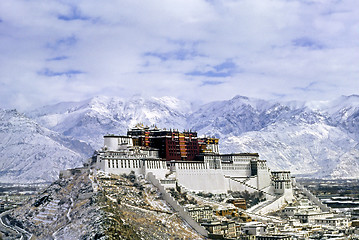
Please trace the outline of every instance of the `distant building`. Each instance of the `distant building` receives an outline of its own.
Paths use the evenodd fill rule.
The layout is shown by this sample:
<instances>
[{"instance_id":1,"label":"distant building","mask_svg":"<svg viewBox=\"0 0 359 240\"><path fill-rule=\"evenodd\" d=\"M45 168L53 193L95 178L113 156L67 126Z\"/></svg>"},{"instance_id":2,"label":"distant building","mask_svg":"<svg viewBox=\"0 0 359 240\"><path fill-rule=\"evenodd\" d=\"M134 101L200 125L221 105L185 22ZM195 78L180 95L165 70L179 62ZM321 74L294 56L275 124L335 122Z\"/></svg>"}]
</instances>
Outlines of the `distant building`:
<instances>
[{"instance_id":1,"label":"distant building","mask_svg":"<svg viewBox=\"0 0 359 240\"><path fill-rule=\"evenodd\" d=\"M351 208L355 209L359 207L359 201L356 201L358 200L351 197L345 197L341 196L339 197L331 197L331 199L329 200L324 200L323 203L332 208Z\"/></svg>"},{"instance_id":2,"label":"distant building","mask_svg":"<svg viewBox=\"0 0 359 240\"><path fill-rule=\"evenodd\" d=\"M351 209L351 214L354 219L359 219L359 208L355 208Z\"/></svg>"},{"instance_id":3,"label":"distant building","mask_svg":"<svg viewBox=\"0 0 359 240\"><path fill-rule=\"evenodd\" d=\"M309 212L320 212L320 209L315 205L301 205L299 206L291 206L285 207L282 211L282 212L284 215L293 217L296 214L301 214L301 213L305 214Z\"/></svg>"}]
</instances>

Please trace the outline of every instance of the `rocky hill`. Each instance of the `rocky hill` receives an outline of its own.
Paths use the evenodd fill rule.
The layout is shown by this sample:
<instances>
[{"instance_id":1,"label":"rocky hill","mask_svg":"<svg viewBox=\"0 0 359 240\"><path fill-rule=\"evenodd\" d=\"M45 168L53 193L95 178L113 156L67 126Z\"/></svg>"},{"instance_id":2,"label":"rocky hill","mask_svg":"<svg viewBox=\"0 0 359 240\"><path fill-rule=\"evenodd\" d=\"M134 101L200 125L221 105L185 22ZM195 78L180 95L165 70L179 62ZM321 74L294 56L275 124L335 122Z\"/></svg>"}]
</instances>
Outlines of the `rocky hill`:
<instances>
[{"instance_id":1,"label":"rocky hill","mask_svg":"<svg viewBox=\"0 0 359 240\"><path fill-rule=\"evenodd\" d=\"M167 239L203 239L195 232L174 213L161 198L156 188L143 179L139 179L133 175L114 176L101 173L95 174L89 170L78 170L70 170L71 174L56 181L25 205L12 211L8 217L12 223L27 231L37 239Z\"/></svg>"}]
</instances>

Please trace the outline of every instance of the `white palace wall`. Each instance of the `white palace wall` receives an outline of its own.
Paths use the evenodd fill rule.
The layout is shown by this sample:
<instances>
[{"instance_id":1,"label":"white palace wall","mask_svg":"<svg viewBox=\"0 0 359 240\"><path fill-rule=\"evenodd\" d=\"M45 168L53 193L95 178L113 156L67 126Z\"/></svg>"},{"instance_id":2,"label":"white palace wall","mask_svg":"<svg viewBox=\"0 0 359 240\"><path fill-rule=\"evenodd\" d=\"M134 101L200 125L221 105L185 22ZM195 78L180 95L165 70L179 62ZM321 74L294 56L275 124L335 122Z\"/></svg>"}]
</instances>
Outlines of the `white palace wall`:
<instances>
[{"instance_id":1,"label":"white palace wall","mask_svg":"<svg viewBox=\"0 0 359 240\"><path fill-rule=\"evenodd\" d=\"M250 162L253 158L256 159L255 157L251 156L243 156L232 154L234 155L221 155L221 157L223 173L227 176L235 177L244 178L251 176L251 166Z\"/></svg>"},{"instance_id":2,"label":"white palace wall","mask_svg":"<svg viewBox=\"0 0 359 240\"><path fill-rule=\"evenodd\" d=\"M204 191L216 193L224 193L230 190L233 191L242 191L255 192L259 190L268 189L271 185L270 172L266 165L265 161L260 161L262 164L258 168L258 174L255 176L251 176L251 171L250 167L251 163L249 159L242 159L237 161L241 163L231 165L223 162L216 158L219 156L210 156L209 158L205 158L203 162L176 162L174 167L172 167L172 171L176 173L176 178L178 183L191 190L196 191ZM213 163L214 160L218 163Z\"/></svg>"},{"instance_id":3,"label":"white palace wall","mask_svg":"<svg viewBox=\"0 0 359 240\"><path fill-rule=\"evenodd\" d=\"M132 171L137 175L142 175L146 178L149 172L154 175L160 180L165 182L171 180L171 182L175 181L182 186L191 191L201 192L201 191L214 193L218 194L230 191L246 191L251 192L262 191L269 194L267 197L275 196L274 185L274 181L272 185L269 169L264 165L258 168L258 176L250 176L247 171L245 175L236 174L230 175L230 172L222 169L221 163L211 161L195 162L172 162L170 169L167 165L167 162L159 159L147 158L128 159L106 155L102 153L98 155L97 167L107 172L115 174L128 174ZM285 201L290 202L293 196L291 187L282 193L276 192L277 196L282 195Z\"/></svg>"},{"instance_id":4,"label":"white palace wall","mask_svg":"<svg viewBox=\"0 0 359 240\"><path fill-rule=\"evenodd\" d=\"M124 155L123 152L110 151L106 151L99 154L97 160L98 168L110 173L117 174L128 174L132 171L136 174L146 176L150 171L159 179L166 179L166 175L168 175L172 172L178 183L188 189L194 191L202 191L216 193L225 193L230 190L233 191L246 191L253 192L264 189L271 185L270 175L269 170L263 160L263 165L258 165L258 174L251 177L251 161L248 159L238 159L232 164L221 161L220 155L214 155L206 156L203 161L193 162L173 162L171 168L167 168L167 162L159 159L154 156L140 152L132 155Z\"/></svg>"},{"instance_id":5,"label":"white palace wall","mask_svg":"<svg viewBox=\"0 0 359 240\"><path fill-rule=\"evenodd\" d=\"M175 162L175 168L176 178L179 184L190 190L195 191L202 191L216 193L226 193L228 189L228 185L225 179L222 171L220 168L216 169L212 168L210 164L205 162L201 162L197 163L193 162L192 163L180 162Z\"/></svg>"},{"instance_id":6,"label":"white palace wall","mask_svg":"<svg viewBox=\"0 0 359 240\"><path fill-rule=\"evenodd\" d=\"M146 176L148 172L152 172L157 177L162 180L168 172L167 166L165 161L154 160L150 159L103 159L101 164L99 168L107 172L120 175L123 174L128 174L132 171L137 175L141 175Z\"/></svg>"},{"instance_id":7,"label":"white palace wall","mask_svg":"<svg viewBox=\"0 0 359 240\"><path fill-rule=\"evenodd\" d=\"M233 177L242 178L246 178L250 176L251 176L250 165L250 164L233 165L229 164L222 163L222 167L223 173L224 175Z\"/></svg>"},{"instance_id":8,"label":"white palace wall","mask_svg":"<svg viewBox=\"0 0 359 240\"><path fill-rule=\"evenodd\" d=\"M122 174L128 174L132 171L134 171L136 175L144 174L143 173L142 164L143 166L143 164L141 160L137 159L136 160L132 159L117 159L119 160L111 159L102 159L101 162L100 169L104 170L104 171L109 173L121 175Z\"/></svg>"},{"instance_id":9,"label":"white palace wall","mask_svg":"<svg viewBox=\"0 0 359 240\"><path fill-rule=\"evenodd\" d=\"M261 190L262 190L270 186L271 186L271 180L270 171L267 165L266 161L262 160L258 160L257 165L257 188Z\"/></svg>"}]
</instances>

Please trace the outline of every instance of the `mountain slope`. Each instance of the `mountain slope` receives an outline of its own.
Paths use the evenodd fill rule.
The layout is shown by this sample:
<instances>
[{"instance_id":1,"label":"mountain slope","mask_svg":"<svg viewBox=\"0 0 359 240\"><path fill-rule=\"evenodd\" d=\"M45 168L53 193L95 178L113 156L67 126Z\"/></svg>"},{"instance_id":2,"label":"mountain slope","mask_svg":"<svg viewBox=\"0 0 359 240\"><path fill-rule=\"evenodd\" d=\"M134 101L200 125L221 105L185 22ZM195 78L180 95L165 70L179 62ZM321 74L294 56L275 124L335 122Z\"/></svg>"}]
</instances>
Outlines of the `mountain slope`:
<instances>
[{"instance_id":1,"label":"mountain slope","mask_svg":"<svg viewBox=\"0 0 359 240\"><path fill-rule=\"evenodd\" d=\"M52 181L57 179L59 171L63 169L72 168L77 166L81 166L85 159L92 154L93 150L85 143L65 137L57 133L40 126L32 120L19 113L15 110L4 110L0 109L0 137L1 141L0 146L0 182L35 182Z\"/></svg>"},{"instance_id":2,"label":"mountain slope","mask_svg":"<svg viewBox=\"0 0 359 240\"><path fill-rule=\"evenodd\" d=\"M201 133L207 135L213 135L221 137L221 151L226 152L259 152L262 158L267 159L269 166L273 169L288 169L297 174L320 177L359 177L358 125L359 117L359 97L355 96L343 97L331 102L322 103L308 102L275 102L238 96L230 100L213 103L203 106L189 117L189 124Z\"/></svg>"},{"instance_id":3,"label":"mountain slope","mask_svg":"<svg viewBox=\"0 0 359 240\"><path fill-rule=\"evenodd\" d=\"M333 125L339 127L344 130L356 139L358 140L359 138L359 95L353 95L349 96L343 96L337 99L322 106L321 110L329 115L332 119Z\"/></svg>"},{"instance_id":4,"label":"mountain slope","mask_svg":"<svg viewBox=\"0 0 359 240\"><path fill-rule=\"evenodd\" d=\"M295 174L310 176L315 176L321 178L335 177L336 178L344 178L359 177L359 151L358 142L350 138L338 128L332 127L322 123L306 124L302 123L295 126L284 122L271 125L258 132L247 132L238 137L230 137L224 140L224 147L226 151L254 152L259 152L262 159L266 159L270 168L274 170L286 169L290 170Z\"/></svg>"},{"instance_id":5,"label":"mountain slope","mask_svg":"<svg viewBox=\"0 0 359 240\"><path fill-rule=\"evenodd\" d=\"M281 119L288 119L302 112L304 108L302 103L282 103L257 99L253 99L241 96L237 96L232 99L225 101L220 101L204 105L188 117L188 123L191 127L204 134L214 135L220 137L236 136L249 131L258 131L275 122Z\"/></svg>"},{"instance_id":6,"label":"mountain slope","mask_svg":"<svg viewBox=\"0 0 359 240\"><path fill-rule=\"evenodd\" d=\"M110 133L113 134L126 134L128 128L133 126L138 123L149 125L157 124L159 126L166 126L176 128L181 128L185 126L186 118L186 114L190 111L190 107L187 103L171 97L155 98L145 99L140 97L136 97L126 100L114 97L97 97L78 103L61 103L54 106L47 106L27 114L39 123L53 130L61 133L87 142L96 149L100 148L103 143L103 135Z\"/></svg>"}]
</instances>

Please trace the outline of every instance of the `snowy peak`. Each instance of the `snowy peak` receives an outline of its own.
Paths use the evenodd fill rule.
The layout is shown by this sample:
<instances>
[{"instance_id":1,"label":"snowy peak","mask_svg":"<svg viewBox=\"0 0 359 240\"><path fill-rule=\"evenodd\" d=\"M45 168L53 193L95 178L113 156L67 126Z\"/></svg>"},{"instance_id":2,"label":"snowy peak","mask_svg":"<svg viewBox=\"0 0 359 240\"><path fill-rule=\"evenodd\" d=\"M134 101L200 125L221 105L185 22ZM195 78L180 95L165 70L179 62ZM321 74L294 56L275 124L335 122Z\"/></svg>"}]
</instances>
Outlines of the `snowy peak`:
<instances>
[{"instance_id":1,"label":"snowy peak","mask_svg":"<svg viewBox=\"0 0 359 240\"><path fill-rule=\"evenodd\" d=\"M312 124L319 121L326 121L326 118L318 112L313 111L306 107L304 103L300 102L282 102L269 101L258 99L253 99L241 96L239 96L227 101L221 101L207 104L203 106L197 111L188 117L189 126L201 133L215 135L218 137L237 136L249 131L258 131L276 122L289 122L293 124L298 124L302 122Z\"/></svg>"},{"instance_id":2,"label":"snowy peak","mask_svg":"<svg viewBox=\"0 0 359 240\"><path fill-rule=\"evenodd\" d=\"M82 108L84 105L88 104L88 103L87 99L86 101L76 102L64 102L58 103L54 105L50 105L44 106L32 111L26 113L26 115L30 117L41 116L48 114L59 114L70 113Z\"/></svg>"},{"instance_id":3,"label":"snowy peak","mask_svg":"<svg viewBox=\"0 0 359 240\"><path fill-rule=\"evenodd\" d=\"M273 105L277 104L276 102L272 101L264 100L255 98L251 98L243 96L238 95L228 101L228 104L232 104L235 106L233 107L244 106L250 107L259 111L264 111L269 108Z\"/></svg>"},{"instance_id":4,"label":"snowy peak","mask_svg":"<svg viewBox=\"0 0 359 240\"><path fill-rule=\"evenodd\" d=\"M308 104L314 106L321 112L329 117L332 125L338 127L347 132L350 136L356 138L354 139L359 139L359 95L353 95L349 96L342 96L337 99L330 101L323 102L314 104Z\"/></svg>"},{"instance_id":5,"label":"snowy peak","mask_svg":"<svg viewBox=\"0 0 359 240\"><path fill-rule=\"evenodd\" d=\"M166 97L157 98L153 97L152 99L155 101L156 101L164 106L166 106L170 109L175 110L182 113L183 115L187 114L191 112L191 106L189 103L182 100L180 100L174 97L164 96Z\"/></svg>"},{"instance_id":6,"label":"snowy peak","mask_svg":"<svg viewBox=\"0 0 359 240\"><path fill-rule=\"evenodd\" d=\"M191 110L190 104L173 97L149 98L143 98L139 96L135 96L129 99L124 99L117 97L112 97L99 96L77 103L67 103L54 105L54 110L49 106L33 111L28 114L41 124L55 131L57 131L67 136L72 136L89 143L96 149L102 146L102 136L109 133L125 134L128 128L132 127L141 122L146 125L169 126L181 129L186 125L186 116Z\"/></svg>"},{"instance_id":7,"label":"snowy peak","mask_svg":"<svg viewBox=\"0 0 359 240\"><path fill-rule=\"evenodd\" d=\"M0 182L21 182L52 181L57 178L60 170L72 167L81 166L84 160L92 154L93 150L85 143L65 137L57 133L43 127L14 110L0 110L0 137L2 140L0 144Z\"/></svg>"},{"instance_id":8,"label":"snowy peak","mask_svg":"<svg viewBox=\"0 0 359 240\"><path fill-rule=\"evenodd\" d=\"M355 112L354 111L359 109L359 95L352 95L348 96L342 96L336 99L329 101L310 101L306 103L306 104L309 108L317 111L321 111L331 115L336 115L341 112L350 110L352 110L351 113Z\"/></svg>"}]
</instances>

